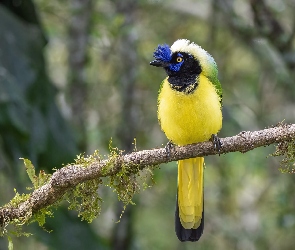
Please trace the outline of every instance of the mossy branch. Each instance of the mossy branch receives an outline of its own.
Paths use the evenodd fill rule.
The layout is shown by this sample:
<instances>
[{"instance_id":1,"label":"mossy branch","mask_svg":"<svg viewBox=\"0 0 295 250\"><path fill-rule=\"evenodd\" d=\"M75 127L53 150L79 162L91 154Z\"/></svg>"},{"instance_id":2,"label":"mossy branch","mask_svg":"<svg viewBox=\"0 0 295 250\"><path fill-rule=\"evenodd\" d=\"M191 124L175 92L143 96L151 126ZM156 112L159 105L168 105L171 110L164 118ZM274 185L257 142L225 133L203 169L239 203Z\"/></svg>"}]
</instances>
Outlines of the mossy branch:
<instances>
[{"instance_id":1,"label":"mossy branch","mask_svg":"<svg viewBox=\"0 0 295 250\"><path fill-rule=\"evenodd\" d=\"M149 167L169 162L188 158L228 153L231 152L240 152L244 153L258 147L265 146L276 143L280 143L274 155L287 155L288 159L295 160L295 148L294 144L295 138L295 124L288 125L284 124L280 124L274 127L252 132L246 131L241 132L237 135L221 139L222 145L220 152L216 152L212 142L204 142L180 147L176 146L171 149L170 157L167 157L166 149L162 148L133 152L129 154L115 153L110 155L108 159L102 160L98 156L86 158L76 160L76 164L71 164L59 169L44 183L39 186L34 185L36 189L30 194L24 196L20 203L11 203L0 208L0 229L4 227L14 220L25 223L35 214L52 205L61 200L64 195L70 190L82 183L86 183L90 181L98 180L102 177L119 175L124 177L137 174L143 169ZM293 145L293 147L288 147L288 145ZM96 188L100 183L96 183ZM290 153L290 149L294 150Z\"/></svg>"}]
</instances>

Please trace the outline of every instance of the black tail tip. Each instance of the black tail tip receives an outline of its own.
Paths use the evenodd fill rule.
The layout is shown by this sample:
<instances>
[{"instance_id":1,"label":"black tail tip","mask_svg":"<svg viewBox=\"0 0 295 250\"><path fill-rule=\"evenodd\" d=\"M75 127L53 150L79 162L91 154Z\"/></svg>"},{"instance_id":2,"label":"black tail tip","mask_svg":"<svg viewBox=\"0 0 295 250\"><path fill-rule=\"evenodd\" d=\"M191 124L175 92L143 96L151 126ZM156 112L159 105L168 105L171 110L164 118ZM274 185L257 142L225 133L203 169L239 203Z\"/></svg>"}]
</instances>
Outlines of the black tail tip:
<instances>
[{"instance_id":1,"label":"black tail tip","mask_svg":"<svg viewBox=\"0 0 295 250\"><path fill-rule=\"evenodd\" d=\"M204 212L203 212L200 226L196 229L185 229L182 225L180 221L179 214L179 208L177 204L176 208L175 217L175 231L178 238L181 242L189 241L194 242L199 240L203 233L204 227Z\"/></svg>"}]
</instances>

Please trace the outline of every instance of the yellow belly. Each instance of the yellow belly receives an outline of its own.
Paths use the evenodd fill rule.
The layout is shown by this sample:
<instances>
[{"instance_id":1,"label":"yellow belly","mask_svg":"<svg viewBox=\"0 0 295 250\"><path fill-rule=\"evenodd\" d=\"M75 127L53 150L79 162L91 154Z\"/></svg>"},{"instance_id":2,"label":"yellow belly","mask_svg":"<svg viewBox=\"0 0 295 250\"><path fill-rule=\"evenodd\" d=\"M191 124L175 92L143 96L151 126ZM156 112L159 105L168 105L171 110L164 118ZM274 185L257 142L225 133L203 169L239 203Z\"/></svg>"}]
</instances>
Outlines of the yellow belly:
<instances>
[{"instance_id":1,"label":"yellow belly","mask_svg":"<svg viewBox=\"0 0 295 250\"><path fill-rule=\"evenodd\" d=\"M206 77L201 74L199 77L199 84L194 92L190 94L186 94L172 89L169 84L167 78L164 80L163 85L158 98L158 117L162 129L169 140L178 145L185 145L209 140L212 134L216 134L221 129L222 123L222 116L220 100L214 86Z\"/></svg>"}]
</instances>

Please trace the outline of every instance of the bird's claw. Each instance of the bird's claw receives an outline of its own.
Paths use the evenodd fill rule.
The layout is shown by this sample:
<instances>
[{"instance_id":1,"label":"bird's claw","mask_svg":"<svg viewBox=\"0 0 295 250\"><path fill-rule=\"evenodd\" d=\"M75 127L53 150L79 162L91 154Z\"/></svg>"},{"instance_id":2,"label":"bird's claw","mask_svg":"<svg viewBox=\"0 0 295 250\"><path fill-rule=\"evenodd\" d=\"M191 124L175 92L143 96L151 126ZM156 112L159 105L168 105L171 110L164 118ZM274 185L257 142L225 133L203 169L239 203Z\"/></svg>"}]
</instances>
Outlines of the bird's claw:
<instances>
[{"instance_id":1,"label":"bird's claw","mask_svg":"<svg viewBox=\"0 0 295 250\"><path fill-rule=\"evenodd\" d=\"M174 144L173 145L172 141L168 141L168 142L165 147L166 155L168 159L170 158L171 154L171 149L173 148Z\"/></svg>"},{"instance_id":2,"label":"bird's claw","mask_svg":"<svg viewBox=\"0 0 295 250\"><path fill-rule=\"evenodd\" d=\"M211 139L212 143L213 141L214 149L218 151L220 157L220 152L222 147L222 143L218 136L216 134L212 134Z\"/></svg>"}]
</instances>

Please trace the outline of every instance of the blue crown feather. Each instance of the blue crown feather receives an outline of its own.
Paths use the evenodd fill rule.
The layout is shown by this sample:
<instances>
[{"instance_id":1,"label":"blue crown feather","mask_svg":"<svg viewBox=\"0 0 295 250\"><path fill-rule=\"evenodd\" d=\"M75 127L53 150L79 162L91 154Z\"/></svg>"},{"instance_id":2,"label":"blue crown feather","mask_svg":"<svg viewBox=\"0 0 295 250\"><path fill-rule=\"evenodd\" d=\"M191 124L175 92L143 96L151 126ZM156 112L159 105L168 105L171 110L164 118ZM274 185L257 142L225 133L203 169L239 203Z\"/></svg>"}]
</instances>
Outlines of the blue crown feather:
<instances>
[{"instance_id":1,"label":"blue crown feather","mask_svg":"<svg viewBox=\"0 0 295 250\"><path fill-rule=\"evenodd\" d=\"M170 48L169 45L165 44L163 45L158 45L158 46L153 55L155 59L160 60L166 62L170 62L171 60L171 55L172 53Z\"/></svg>"}]
</instances>

